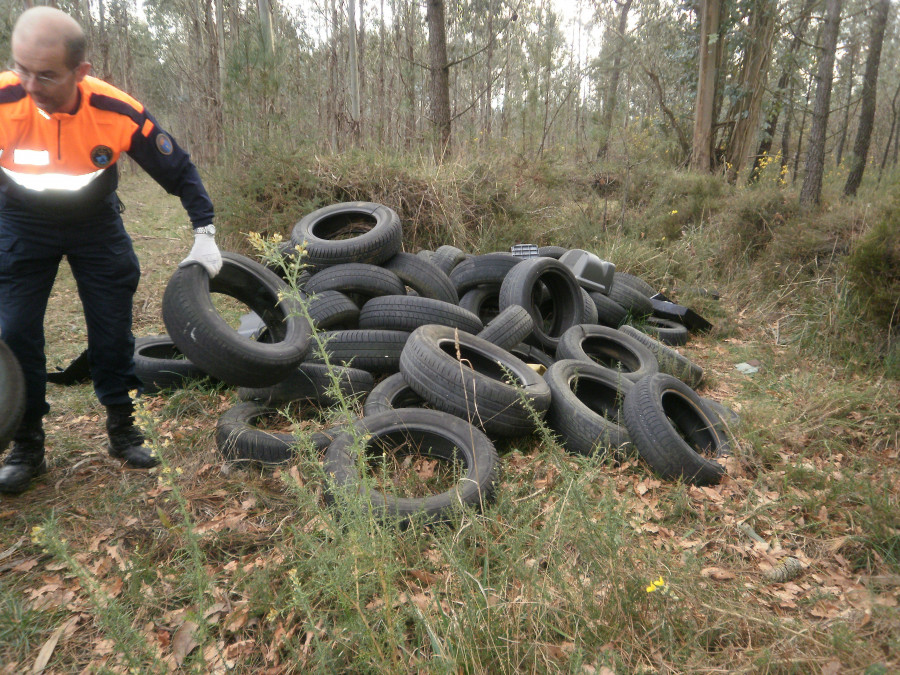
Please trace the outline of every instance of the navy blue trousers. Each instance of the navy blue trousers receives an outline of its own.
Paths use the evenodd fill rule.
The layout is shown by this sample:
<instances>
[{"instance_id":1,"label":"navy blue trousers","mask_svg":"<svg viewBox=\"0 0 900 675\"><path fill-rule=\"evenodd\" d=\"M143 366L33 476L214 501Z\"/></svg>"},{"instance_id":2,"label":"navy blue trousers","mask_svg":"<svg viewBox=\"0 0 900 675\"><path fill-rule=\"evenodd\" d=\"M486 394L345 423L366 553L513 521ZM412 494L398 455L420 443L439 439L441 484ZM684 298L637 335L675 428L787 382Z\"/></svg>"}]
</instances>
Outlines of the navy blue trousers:
<instances>
[{"instance_id":1,"label":"navy blue trousers","mask_svg":"<svg viewBox=\"0 0 900 675\"><path fill-rule=\"evenodd\" d=\"M46 395L46 367L44 321L49 298L62 256L67 258L82 302L88 333L88 353L95 392L102 405L124 404L130 400L129 392L142 386L134 371L134 338L131 330L133 298L140 278L140 267L130 239L118 214L79 223L57 224L22 218L17 214L0 210L0 335L20 362L26 382L26 407L23 424L35 423L49 411Z\"/></svg>"}]
</instances>

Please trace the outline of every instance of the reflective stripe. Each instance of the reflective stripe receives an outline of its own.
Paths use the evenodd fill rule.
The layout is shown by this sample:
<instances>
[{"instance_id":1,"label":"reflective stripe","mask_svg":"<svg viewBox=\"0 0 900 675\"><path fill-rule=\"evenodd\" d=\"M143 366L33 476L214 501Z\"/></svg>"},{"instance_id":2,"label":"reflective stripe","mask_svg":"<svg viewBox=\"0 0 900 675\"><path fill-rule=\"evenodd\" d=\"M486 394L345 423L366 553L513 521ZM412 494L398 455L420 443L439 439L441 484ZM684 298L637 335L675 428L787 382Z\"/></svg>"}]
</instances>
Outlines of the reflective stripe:
<instances>
[{"instance_id":1,"label":"reflective stripe","mask_svg":"<svg viewBox=\"0 0 900 675\"><path fill-rule=\"evenodd\" d=\"M24 188L35 191L55 190L76 191L83 189L102 173L103 169L88 174L78 175L71 175L55 173L35 174L26 174L12 171L4 167L3 171L15 183Z\"/></svg>"},{"instance_id":2,"label":"reflective stripe","mask_svg":"<svg viewBox=\"0 0 900 675\"><path fill-rule=\"evenodd\" d=\"M50 156L48 150L29 150L14 148L13 163L24 165L47 166L50 164Z\"/></svg>"}]
</instances>

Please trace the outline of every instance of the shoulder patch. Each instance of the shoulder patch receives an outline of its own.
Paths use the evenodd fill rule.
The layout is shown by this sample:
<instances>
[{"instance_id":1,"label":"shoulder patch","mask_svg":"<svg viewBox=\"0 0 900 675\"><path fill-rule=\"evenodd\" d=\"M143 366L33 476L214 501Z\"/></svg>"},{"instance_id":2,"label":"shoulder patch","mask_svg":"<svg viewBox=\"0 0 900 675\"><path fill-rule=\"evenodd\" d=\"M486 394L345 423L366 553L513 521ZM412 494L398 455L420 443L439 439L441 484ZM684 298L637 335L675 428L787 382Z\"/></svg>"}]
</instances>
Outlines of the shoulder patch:
<instances>
[{"instance_id":1,"label":"shoulder patch","mask_svg":"<svg viewBox=\"0 0 900 675\"><path fill-rule=\"evenodd\" d=\"M173 143L170 137L164 133L158 133L156 137L156 147L161 154L167 156L171 155L173 151Z\"/></svg>"},{"instance_id":2,"label":"shoulder patch","mask_svg":"<svg viewBox=\"0 0 900 675\"><path fill-rule=\"evenodd\" d=\"M90 155L92 163L99 168L104 168L108 167L113 157L113 152L111 148L105 145L96 145L91 151Z\"/></svg>"}]
</instances>

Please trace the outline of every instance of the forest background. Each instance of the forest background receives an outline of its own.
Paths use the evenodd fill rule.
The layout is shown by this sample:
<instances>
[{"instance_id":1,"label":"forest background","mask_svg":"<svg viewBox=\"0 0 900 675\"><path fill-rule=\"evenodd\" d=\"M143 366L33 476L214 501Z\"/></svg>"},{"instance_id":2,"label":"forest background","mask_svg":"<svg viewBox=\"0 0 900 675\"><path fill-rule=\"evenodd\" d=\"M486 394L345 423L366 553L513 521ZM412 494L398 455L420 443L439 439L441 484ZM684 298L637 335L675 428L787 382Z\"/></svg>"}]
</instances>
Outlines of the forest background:
<instances>
[{"instance_id":1,"label":"forest background","mask_svg":"<svg viewBox=\"0 0 900 675\"><path fill-rule=\"evenodd\" d=\"M102 452L102 413L89 387L51 388L50 475L20 499L0 502L0 671L287 672L653 672L888 673L900 667L898 478L900 374L900 24L897 3L886 0L625 0L612 2L343 0L298 2L207 0L57 2L89 31L94 73L133 94L191 152L212 191L223 248L250 253L246 233L287 236L302 214L339 200L381 201L401 214L406 251L452 244L476 254L522 242L588 248L706 315L716 327L681 349L707 370L702 395L725 402L741 414L727 480L713 489L662 483L642 463L567 456L549 437L501 448L505 470L496 505L479 517L465 513L452 529L396 532L364 517L340 520L321 502L321 467L313 456L277 472L221 471L212 433L217 417L235 403L234 391L205 384L145 400L168 472L124 473ZM159 302L167 278L190 245L183 211L125 162L121 195L144 272L135 307L136 334L163 333ZM47 316L50 363L65 366L85 345L74 283L63 269ZM7 54L12 23L27 3L2 1L0 49ZM770 577L787 554L803 564L798 578ZM750 377L733 367L749 360L761 367Z\"/></svg>"}]
</instances>

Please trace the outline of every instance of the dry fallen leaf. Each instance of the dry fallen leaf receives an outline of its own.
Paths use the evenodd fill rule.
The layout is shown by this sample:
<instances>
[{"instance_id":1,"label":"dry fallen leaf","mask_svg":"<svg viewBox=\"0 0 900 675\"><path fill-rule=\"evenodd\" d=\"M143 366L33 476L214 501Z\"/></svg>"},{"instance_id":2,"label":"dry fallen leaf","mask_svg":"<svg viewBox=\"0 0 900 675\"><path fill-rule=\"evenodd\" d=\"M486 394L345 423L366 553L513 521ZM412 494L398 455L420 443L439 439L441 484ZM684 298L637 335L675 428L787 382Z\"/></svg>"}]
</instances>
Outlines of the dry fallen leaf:
<instances>
[{"instance_id":1,"label":"dry fallen leaf","mask_svg":"<svg viewBox=\"0 0 900 675\"><path fill-rule=\"evenodd\" d=\"M184 660L198 645L194 638L194 634L198 626L195 622L190 621L186 621L177 629L171 639L172 655L177 666L181 666Z\"/></svg>"},{"instance_id":2,"label":"dry fallen leaf","mask_svg":"<svg viewBox=\"0 0 900 675\"><path fill-rule=\"evenodd\" d=\"M719 581L734 579L736 575L732 572L718 567L709 567L701 569L701 576L713 579Z\"/></svg>"},{"instance_id":3,"label":"dry fallen leaf","mask_svg":"<svg viewBox=\"0 0 900 675\"><path fill-rule=\"evenodd\" d=\"M59 640L70 624L78 621L79 617L75 616L59 626L41 648L31 670L33 674L42 672L48 663Z\"/></svg>"}]
</instances>

